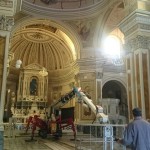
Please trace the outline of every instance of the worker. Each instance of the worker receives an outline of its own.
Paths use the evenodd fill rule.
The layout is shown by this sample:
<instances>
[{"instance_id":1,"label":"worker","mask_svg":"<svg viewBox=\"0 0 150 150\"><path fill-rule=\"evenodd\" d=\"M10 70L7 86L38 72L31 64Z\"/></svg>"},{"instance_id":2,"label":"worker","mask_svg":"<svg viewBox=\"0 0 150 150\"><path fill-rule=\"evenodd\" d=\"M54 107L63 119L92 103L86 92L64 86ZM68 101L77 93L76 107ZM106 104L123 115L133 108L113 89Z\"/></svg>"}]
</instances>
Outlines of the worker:
<instances>
[{"instance_id":1,"label":"worker","mask_svg":"<svg viewBox=\"0 0 150 150\"><path fill-rule=\"evenodd\" d=\"M142 112L140 108L134 108L132 111L134 119L131 123L129 123L125 129L124 133L124 137L121 139L116 139L117 143L119 143L123 145L128 146L133 150L150 150L150 123L149 123L145 120L142 118Z\"/></svg>"},{"instance_id":2,"label":"worker","mask_svg":"<svg viewBox=\"0 0 150 150\"><path fill-rule=\"evenodd\" d=\"M53 114L52 112L50 125L51 133L55 133L57 129L56 118L54 112Z\"/></svg>"}]
</instances>

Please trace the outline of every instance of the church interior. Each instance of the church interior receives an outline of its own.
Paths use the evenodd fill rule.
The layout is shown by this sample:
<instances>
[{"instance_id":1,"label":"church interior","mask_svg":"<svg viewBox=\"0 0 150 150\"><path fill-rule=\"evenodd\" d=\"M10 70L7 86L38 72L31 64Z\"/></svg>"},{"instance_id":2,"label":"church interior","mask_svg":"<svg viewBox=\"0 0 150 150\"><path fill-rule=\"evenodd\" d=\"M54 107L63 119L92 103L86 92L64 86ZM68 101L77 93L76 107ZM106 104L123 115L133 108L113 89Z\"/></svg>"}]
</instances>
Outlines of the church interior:
<instances>
[{"instance_id":1,"label":"church interior","mask_svg":"<svg viewBox=\"0 0 150 150\"><path fill-rule=\"evenodd\" d=\"M42 121L51 118L51 122L57 122L66 131L68 126L72 125L71 128L75 134L74 124L81 124L86 125L95 122L98 112L103 123L107 116L107 123L120 125L127 124L133 117L131 112L134 107L141 107L144 119L150 119L150 36L150 0L0 0L0 89L1 93L0 102L0 149L3 150L6 146L10 150L9 138L5 141L5 125L14 122L19 125L34 124L32 120L35 116ZM44 150L49 149L59 150L56 146L48 148L48 145L57 145L58 143L51 143L47 140L45 146L41 147L36 143L37 147ZM89 128L84 126L84 133L88 133ZM63 126L60 122L64 119L67 126ZM19 147L22 150L21 144L13 148ZM61 116L61 119L53 118L54 117ZM33 146L31 141L29 150ZM65 150L70 149L65 146ZM22 136L17 139L21 140ZM52 129L58 128L56 126Z\"/></svg>"}]
</instances>

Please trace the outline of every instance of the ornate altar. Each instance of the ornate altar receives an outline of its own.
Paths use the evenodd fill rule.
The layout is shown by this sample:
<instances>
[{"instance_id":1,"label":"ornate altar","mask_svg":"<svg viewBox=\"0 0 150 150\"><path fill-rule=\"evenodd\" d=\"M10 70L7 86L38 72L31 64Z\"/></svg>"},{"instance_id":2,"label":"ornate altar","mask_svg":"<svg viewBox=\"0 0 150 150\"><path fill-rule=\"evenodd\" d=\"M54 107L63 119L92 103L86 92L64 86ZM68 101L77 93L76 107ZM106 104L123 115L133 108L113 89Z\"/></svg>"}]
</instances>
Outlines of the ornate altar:
<instances>
[{"instance_id":1,"label":"ornate altar","mask_svg":"<svg viewBox=\"0 0 150 150\"><path fill-rule=\"evenodd\" d=\"M16 105L15 105L13 117L20 118L22 118L22 121L20 120L19 122L23 122L24 118L26 118L32 115L37 114L41 116L41 117L45 117L46 113L47 102L48 84L48 73L45 68L37 64L32 64L20 70L19 81L17 94L17 98Z\"/></svg>"}]
</instances>

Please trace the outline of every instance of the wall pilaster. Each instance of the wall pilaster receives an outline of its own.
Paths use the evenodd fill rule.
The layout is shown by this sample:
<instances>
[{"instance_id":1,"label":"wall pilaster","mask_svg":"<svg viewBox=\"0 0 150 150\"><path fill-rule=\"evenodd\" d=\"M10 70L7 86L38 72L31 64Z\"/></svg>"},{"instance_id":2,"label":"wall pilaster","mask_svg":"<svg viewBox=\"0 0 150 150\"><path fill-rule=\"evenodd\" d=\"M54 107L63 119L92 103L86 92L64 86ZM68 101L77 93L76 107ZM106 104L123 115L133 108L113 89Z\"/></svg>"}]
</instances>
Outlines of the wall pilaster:
<instances>
[{"instance_id":1,"label":"wall pilaster","mask_svg":"<svg viewBox=\"0 0 150 150\"><path fill-rule=\"evenodd\" d=\"M2 46L3 44L2 48L0 45L1 53L1 55L2 59L0 60L2 60L0 64L1 68L1 74L0 79L1 87L0 89L1 89L0 93L1 91L0 102L0 149L3 149L3 131L4 133L3 120L4 109L5 99L6 86L7 72L7 66L8 54L9 42L10 32L6 31L1 31L0 29L0 40L1 38L3 42Z\"/></svg>"},{"instance_id":2,"label":"wall pilaster","mask_svg":"<svg viewBox=\"0 0 150 150\"><path fill-rule=\"evenodd\" d=\"M4 129L3 124L3 120L4 106L5 102L6 84L8 68L8 64L9 64L8 60L9 47L10 35L11 29L14 24L14 16L16 12L20 11L21 5L22 0L10 0L4 1L6 0L1 0L0 3L0 42L2 42L2 44L0 46L1 51L0 55L1 57L0 68L1 72L0 79L1 88L0 90L1 94L0 99L0 149L3 150L4 141L3 136Z\"/></svg>"},{"instance_id":3,"label":"wall pilaster","mask_svg":"<svg viewBox=\"0 0 150 150\"><path fill-rule=\"evenodd\" d=\"M135 107L140 107L142 110L143 116L146 118L150 118L150 112L149 114L150 104L150 68L149 66L150 62L149 57L150 59L150 43L149 45L150 39L150 13L146 11L136 10L135 10L120 23L120 27L125 36L125 47L124 47L126 54L126 61L127 81L128 102L129 108L129 117L131 120L132 116L132 109Z\"/></svg>"}]
</instances>

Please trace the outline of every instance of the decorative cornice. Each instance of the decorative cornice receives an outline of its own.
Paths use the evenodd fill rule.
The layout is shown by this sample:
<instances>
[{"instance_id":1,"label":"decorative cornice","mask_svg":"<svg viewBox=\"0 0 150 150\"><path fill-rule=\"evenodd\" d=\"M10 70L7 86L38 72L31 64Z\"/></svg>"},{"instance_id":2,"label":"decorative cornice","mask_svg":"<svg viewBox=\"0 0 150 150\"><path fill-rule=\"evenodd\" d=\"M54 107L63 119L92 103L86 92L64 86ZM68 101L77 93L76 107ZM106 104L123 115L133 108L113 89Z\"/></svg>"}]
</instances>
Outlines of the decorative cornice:
<instances>
[{"instance_id":1,"label":"decorative cornice","mask_svg":"<svg viewBox=\"0 0 150 150\"><path fill-rule=\"evenodd\" d=\"M33 63L23 68L25 70L37 70L38 71L43 69L43 66L40 65L36 63Z\"/></svg>"},{"instance_id":2,"label":"decorative cornice","mask_svg":"<svg viewBox=\"0 0 150 150\"><path fill-rule=\"evenodd\" d=\"M141 23L137 24L136 24L133 26L128 30L124 33L125 37L126 37L131 34L137 31L141 31L144 32L144 31L149 34L150 34L150 24L146 24Z\"/></svg>"},{"instance_id":3,"label":"decorative cornice","mask_svg":"<svg viewBox=\"0 0 150 150\"><path fill-rule=\"evenodd\" d=\"M26 0L23 0L22 9L23 12L33 15L37 15L37 14L41 16L48 17L56 19L56 18L59 19L70 20L75 19L88 18L96 15L103 11L103 9L111 3L111 1L109 0L101 0L98 2L90 6L83 8L78 7L80 8L65 9L61 9L57 8L58 9L47 7L46 7L34 4Z\"/></svg>"},{"instance_id":4,"label":"decorative cornice","mask_svg":"<svg viewBox=\"0 0 150 150\"><path fill-rule=\"evenodd\" d=\"M119 25L119 28L120 26L122 32L125 33L126 36L129 36L135 32L139 32L139 31L144 29L145 30L149 30L150 28L150 14L149 12L136 10L137 11L135 11L128 16L123 20L121 22Z\"/></svg>"},{"instance_id":5,"label":"decorative cornice","mask_svg":"<svg viewBox=\"0 0 150 150\"><path fill-rule=\"evenodd\" d=\"M0 14L3 15L10 16L14 16L16 12L20 11L21 10L22 0L0 0Z\"/></svg>"},{"instance_id":6,"label":"decorative cornice","mask_svg":"<svg viewBox=\"0 0 150 150\"><path fill-rule=\"evenodd\" d=\"M139 24L139 28L145 30L150 30L150 23L148 24L141 24L143 23Z\"/></svg>"},{"instance_id":7,"label":"decorative cornice","mask_svg":"<svg viewBox=\"0 0 150 150\"><path fill-rule=\"evenodd\" d=\"M13 8L13 1L11 0L6 0L8 1L4 0L0 0L0 7L11 8Z\"/></svg>"}]
</instances>

